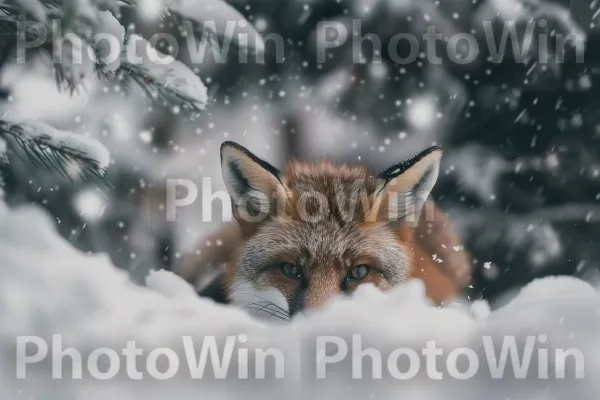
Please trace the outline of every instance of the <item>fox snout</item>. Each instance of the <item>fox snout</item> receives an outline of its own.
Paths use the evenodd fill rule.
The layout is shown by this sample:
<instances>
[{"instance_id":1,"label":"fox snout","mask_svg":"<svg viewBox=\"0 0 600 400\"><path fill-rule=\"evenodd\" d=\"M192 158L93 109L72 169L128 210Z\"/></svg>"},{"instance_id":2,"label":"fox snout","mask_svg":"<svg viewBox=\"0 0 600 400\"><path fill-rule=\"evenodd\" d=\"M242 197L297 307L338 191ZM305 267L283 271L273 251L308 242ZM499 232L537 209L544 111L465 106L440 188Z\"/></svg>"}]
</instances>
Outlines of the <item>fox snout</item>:
<instances>
[{"instance_id":1,"label":"fox snout","mask_svg":"<svg viewBox=\"0 0 600 400\"><path fill-rule=\"evenodd\" d=\"M271 317L281 320L288 320L298 314L314 309L321 308L337 297L348 295L336 277L322 276L318 279L314 279L309 282L299 282L294 286L290 283L287 287L281 285L277 286L258 283L249 283L238 285L233 285L234 289L230 295L233 303L245 308L253 314L265 317Z\"/></svg>"}]
</instances>

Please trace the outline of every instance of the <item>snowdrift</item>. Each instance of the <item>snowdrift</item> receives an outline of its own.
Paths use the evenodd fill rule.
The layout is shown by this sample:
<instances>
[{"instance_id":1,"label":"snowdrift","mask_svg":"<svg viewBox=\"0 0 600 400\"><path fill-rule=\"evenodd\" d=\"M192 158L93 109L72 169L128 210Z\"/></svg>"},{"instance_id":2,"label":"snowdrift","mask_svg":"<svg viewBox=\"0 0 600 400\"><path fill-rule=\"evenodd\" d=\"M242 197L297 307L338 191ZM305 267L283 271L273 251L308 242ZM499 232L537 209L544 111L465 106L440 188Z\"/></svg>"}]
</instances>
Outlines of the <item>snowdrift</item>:
<instances>
[{"instance_id":1,"label":"snowdrift","mask_svg":"<svg viewBox=\"0 0 600 400\"><path fill-rule=\"evenodd\" d=\"M533 282L504 307L490 313L485 303L455 304L443 309L432 307L424 298L422 285L412 281L387 295L367 286L350 299L340 299L319 312L297 317L290 325L261 320L246 313L198 298L190 287L174 275L160 271L148 276L146 288L131 283L126 273L113 267L106 256L81 254L56 234L52 219L37 207L23 207L13 210L2 208L0 223L0 399L8 399L188 399L371 399L386 398L423 399L596 399L600 390L600 346L600 297L592 286L574 278L548 278ZM134 364L123 354L132 343L138 352ZM436 349L435 364L423 354L434 345ZM197 365L203 348L207 361L204 370ZM229 368L218 364L230 353ZM518 357L509 357L511 342ZM218 357L210 358L210 348L215 349ZM505 358L505 370L497 365ZM525 367L518 365L525 359L530 360ZM48 344L44 355L41 342ZM507 346L504 358L501 347Z\"/></svg>"}]
</instances>

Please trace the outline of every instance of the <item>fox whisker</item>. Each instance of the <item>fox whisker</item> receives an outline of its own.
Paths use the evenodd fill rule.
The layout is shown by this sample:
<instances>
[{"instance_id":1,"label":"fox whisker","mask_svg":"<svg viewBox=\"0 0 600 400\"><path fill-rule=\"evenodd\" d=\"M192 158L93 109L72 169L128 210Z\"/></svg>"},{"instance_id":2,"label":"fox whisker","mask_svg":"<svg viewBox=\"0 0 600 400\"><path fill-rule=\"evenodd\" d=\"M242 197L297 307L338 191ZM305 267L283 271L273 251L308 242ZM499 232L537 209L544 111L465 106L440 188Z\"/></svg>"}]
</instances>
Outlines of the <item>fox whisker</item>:
<instances>
[{"instance_id":1,"label":"fox whisker","mask_svg":"<svg viewBox=\"0 0 600 400\"><path fill-rule=\"evenodd\" d=\"M260 312L265 312L270 315L274 317L283 321L289 322L289 318L285 317L282 316L264 307L265 306L261 307L255 306L248 305L244 306L244 308L252 310L256 310L255 311L254 315L256 315Z\"/></svg>"},{"instance_id":2,"label":"fox whisker","mask_svg":"<svg viewBox=\"0 0 600 400\"><path fill-rule=\"evenodd\" d=\"M271 302L267 301L257 301L259 302L255 302L247 304L244 308L249 307L247 306L260 307L262 306L261 310L263 310L267 309L272 312L276 313L284 318L289 319L289 316L287 312L283 312L277 305ZM271 309L272 306L275 309Z\"/></svg>"},{"instance_id":3,"label":"fox whisker","mask_svg":"<svg viewBox=\"0 0 600 400\"><path fill-rule=\"evenodd\" d=\"M241 294L246 295L254 296L273 305L275 308L286 315L289 315L289 312L280 306L268 299L259 295L252 293L245 293L247 292Z\"/></svg>"}]
</instances>

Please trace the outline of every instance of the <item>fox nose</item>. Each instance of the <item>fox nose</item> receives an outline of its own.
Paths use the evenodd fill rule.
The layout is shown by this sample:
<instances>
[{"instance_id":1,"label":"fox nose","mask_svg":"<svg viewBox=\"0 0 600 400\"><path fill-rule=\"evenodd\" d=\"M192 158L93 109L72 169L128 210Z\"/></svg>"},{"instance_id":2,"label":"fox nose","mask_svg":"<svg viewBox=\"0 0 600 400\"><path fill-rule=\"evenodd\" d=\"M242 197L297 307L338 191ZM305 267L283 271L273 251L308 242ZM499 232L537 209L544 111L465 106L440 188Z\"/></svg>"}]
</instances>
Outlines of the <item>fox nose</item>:
<instances>
[{"instance_id":1,"label":"fox nose","mask_svg":"<svg viewBox=\"0 0 600 400\"><path fill-rule=\"evenodd\" d=\"M328 294L321 294L314 296L309 296L305 298L301 302L293 301L290 303L289 312L292 317L298 314L301 314L307 311L318 309L324 306L328 303L338 295L338 293L332 293Z\"/></svg>"},{"instance_id":2,"label":"fox nose","mask_svg":"<svg viewBox=\"0 0 600 400\"><path fill-rule=\"evenodd\" d=\"M328 303L334 298L338 296L341 292L337 280L329 282L324 280L315 282L307 288L305 296L304 309L308 310L322 307Z\"/></svg>"},{"instance_id":3,"label":"fox nose","mask_svg":"<svg viewBox=\"0 0 600 400\"><path fill-rule=\"evenodd\" d=\"M307 278L302 286L298 288L298 291L292 295L289 303L290 315L301 312L322 307L334 298L342 293L339 276L336 272L335 268L317 268Z\"/></svg>"}]
</instances>

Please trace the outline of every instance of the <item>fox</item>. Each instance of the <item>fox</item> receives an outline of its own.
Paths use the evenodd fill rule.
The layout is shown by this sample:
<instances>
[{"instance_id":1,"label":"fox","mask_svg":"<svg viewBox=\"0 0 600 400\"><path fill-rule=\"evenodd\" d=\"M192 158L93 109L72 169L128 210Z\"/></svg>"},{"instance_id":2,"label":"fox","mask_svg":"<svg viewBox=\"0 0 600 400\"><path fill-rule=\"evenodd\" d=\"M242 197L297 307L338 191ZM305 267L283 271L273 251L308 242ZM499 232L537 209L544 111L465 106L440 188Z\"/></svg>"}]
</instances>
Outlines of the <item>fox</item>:
<instances>
[{"instance_id":1,"label":"fox","mask_svg":"<svg viewBox=\"0 0 600 400\"><path fill-rule=\"evenodd\" d=\"M370 284L385 292L411 279L421 279L430 302L439 306L461 295L471 280L471 262L459 236L454 229L449 218L430 197L439 174L442 152L442 147L433 146L374 175L363 164L335 163L326 160L312 161L289 160L281 171L237 143L227 140L220 147L222 177L231 200L233 218L205 241L203 246L183 259L175 268L175 272L192 284L197 284L199 277L209 275L215 278L198 291L201 296L244 309L256 315L288 321L298 314L322 307L338 296L351 295L361 285Z\"/></svg>"}]
</instances>

